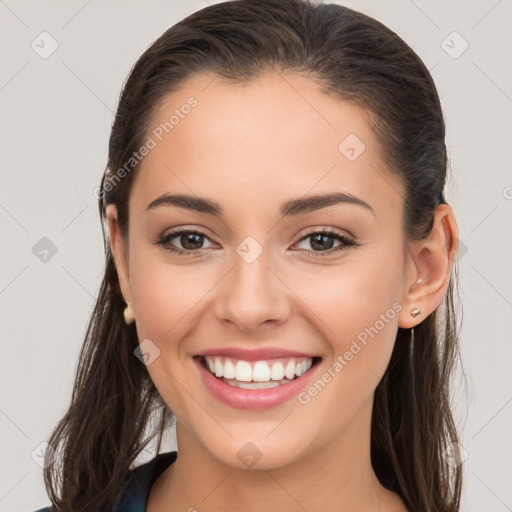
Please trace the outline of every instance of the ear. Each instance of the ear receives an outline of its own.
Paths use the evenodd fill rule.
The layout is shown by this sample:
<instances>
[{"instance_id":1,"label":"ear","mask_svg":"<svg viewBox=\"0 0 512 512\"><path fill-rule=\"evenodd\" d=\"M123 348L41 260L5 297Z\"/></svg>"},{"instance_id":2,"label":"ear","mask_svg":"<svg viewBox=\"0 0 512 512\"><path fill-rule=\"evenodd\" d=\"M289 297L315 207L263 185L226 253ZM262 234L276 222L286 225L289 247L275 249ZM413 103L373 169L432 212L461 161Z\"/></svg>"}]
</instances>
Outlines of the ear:
<instances>
[{"instance_id":1,"label":"ear","mask_svg":"<svg viewBox=\"0 0 512 512\"><path fill-rule=\"evenodd\" d=\"M452 267L455 260L459 244L457 225L451 207L446 204L441 204L435 209L433 226L430 234L425 240L411 242L406 254L406 277L402 303L403 308L399 316L399 328L410 328L420 323L440 305L446 293L450 278ZM422 311L414 318L410 312L415 309Z\"/></svg>"},{"instance_id":2,"label":"ear","mask_svg":"<svg viewBox=\"0 0 512 512\"><path fill-rule=\"evenodd\" d=\"M120 286L121 292L126 303L132 304L132 295L127 254L127 250L118 225L117 209L115 205L111 204L106 207L106 214L108 222L110 246L116 267Z\"/></svg>"}]
</instances>

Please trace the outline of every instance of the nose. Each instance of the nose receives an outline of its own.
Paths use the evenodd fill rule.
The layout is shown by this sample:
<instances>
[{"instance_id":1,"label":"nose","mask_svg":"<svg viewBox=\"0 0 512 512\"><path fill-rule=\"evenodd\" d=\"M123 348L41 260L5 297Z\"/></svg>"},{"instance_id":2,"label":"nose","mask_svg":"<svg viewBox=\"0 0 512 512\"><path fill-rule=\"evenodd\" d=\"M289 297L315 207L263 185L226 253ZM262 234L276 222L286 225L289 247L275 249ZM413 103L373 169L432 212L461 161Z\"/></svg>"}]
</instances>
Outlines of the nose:
<instances>
[{"instance_id":1,"label":"nose","mask_svg":"<svg viewBox=\"0 0 512 512\"><path fill-rule=\"evenodd\" d=\"M223 280L218 290L214 306L214 313L218 321L228 326L235 327L245 333L254 333L262 331L285 322L290 315L291 303L288 290L274 270L270 268L263 253L254 261L249 263L239 256L235 257L232 269Z\"/></svg>"}]
</instances>

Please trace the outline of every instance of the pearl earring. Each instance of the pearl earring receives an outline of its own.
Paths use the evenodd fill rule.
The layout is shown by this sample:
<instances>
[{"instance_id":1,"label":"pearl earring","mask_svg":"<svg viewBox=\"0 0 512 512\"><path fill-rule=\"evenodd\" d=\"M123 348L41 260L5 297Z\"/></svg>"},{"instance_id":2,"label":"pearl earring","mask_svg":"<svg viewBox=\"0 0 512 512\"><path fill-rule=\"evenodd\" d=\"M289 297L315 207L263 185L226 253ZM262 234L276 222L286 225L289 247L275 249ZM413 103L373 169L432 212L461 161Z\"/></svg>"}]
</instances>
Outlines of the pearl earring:
<instances>
[{"instance_id":1,"label":"pearl earring","mask_svg":"<svg viewBox=\"0 0 512 512\"><path fill-rule=\"evenodd\" d=\"M413 317L419 316L418 315L422 312L419 309L415 309L410 312Z\"/></svg>"},{"instance_id":2,"label":"pearl earring","mask_svg":"<svg viewBox=\"0 0 512 512\"><path fill-rule=\"evenodd\" d=\"M123 314L124 320L126 325L130 325L131 324L135 321L135 317L132 309L130 305L128 303L123 312Z\"/></svg>"}]
</instances>

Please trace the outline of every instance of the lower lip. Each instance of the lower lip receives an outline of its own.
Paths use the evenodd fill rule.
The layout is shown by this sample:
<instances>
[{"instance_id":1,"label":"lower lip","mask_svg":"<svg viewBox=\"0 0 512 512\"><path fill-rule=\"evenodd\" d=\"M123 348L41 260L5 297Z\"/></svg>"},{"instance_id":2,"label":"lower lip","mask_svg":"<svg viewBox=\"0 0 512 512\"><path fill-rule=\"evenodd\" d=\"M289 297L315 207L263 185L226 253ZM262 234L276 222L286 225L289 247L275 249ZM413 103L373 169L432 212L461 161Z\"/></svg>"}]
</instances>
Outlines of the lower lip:
<instances>
[{"instance_id":1,"label":"lower lip","mask_svg":"<svg viewBox=\"0 0 512 512\"><path fill-rule=\"evenodd\" d=\"M194 361L198 368L203 381L206 387L211 394L221 402L234 408L245 409L264 409L280 405L298 394L306 385L309 381L319 365L318 363L314 365L304 374L288 383L275 387L267 389L244 389L231 386L215 376L203 366L199 357L193 357Z\"/></svg>"}]
</instances>

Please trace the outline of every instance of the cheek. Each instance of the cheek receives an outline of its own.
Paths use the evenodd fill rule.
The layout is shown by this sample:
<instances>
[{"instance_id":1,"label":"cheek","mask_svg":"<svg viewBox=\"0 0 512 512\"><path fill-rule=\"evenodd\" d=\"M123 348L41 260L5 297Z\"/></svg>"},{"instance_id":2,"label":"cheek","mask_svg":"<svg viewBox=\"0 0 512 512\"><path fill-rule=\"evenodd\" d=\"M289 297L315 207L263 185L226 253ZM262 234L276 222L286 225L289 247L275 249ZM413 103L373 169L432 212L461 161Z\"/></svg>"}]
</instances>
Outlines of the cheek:
<instances>
[{"instance_id":1,"label":"cheek","mask_svg":"<svg viewBox=\"0 0 512 512\"><path fill-rule=\"evenodd\" d=\"M382 273L380 266L354 265L345 271L341 269L314 281L315 285L296 288L297 293L314 313L310 318L325 339L327 352L323 370L319 377L299 398L301 403L316 409L318 417L327 416L333 421L325 435L334 434L350 422L365 405L372 403L374 392L388 365L393 349L398 327L398 315L402 308L398 299L399 267Z\"/></svg>"},{"instance_id":2,"label":"cheek","mask_svg":"<svg viewBox=\"0 0 512 512\"><path fill-rule=\"evenodd\" d=\"M146 262L139 260L140 265L134 266L132 278L132 285L137 325L140 335L163 342L174 338L176 333L183 330L183 326L193 314L194 306L198 304L212 286L213 282L209 285L207 276L194 265L180 265L158 262Z\"/></svg>"},{"instance_id":3,"label":"cheek","mask_svg":"<svg viewBox=\"0 0 512 512\"><path fill-rule=\"evenodd\" d=\"M324 335L330 346L331 356L347 354L347 359L356 360L360 366L374 366L378 375L383 372L391 354L396 336L398 323L398 314L403 306L399 303L401 277L400 256L390 251L379 255L373 255L371 259L351 260L338 267L325 268L323 272L317 272L314 278L305 281L297 278L292 286L295 292L310 309L310 319Z\"/></svg>"},{"instance_id":4,"label":"cheek","mask_svg":"<svg viewBox=\"0 0 512 512\"><path fill-rule=\"evenodd\" d=\"M183 343L198 324L197 311L204 311L208 291L213 287L217 279L209 273L201 272L195 265L176 265L162 262L162 256L158 262L154 258L145 260L140 257L133 264L133 272L131 277L136 317L136 329L140 341L148 339L158 348L158 355L147 368L153 382L166 402L177 416L183 419L201 412L194 409L197 405L195 400L190 400L189 394L183 393L183 387L193 373L191 359L185 351L188 343Z\"/></svg>"}]
</instances>

